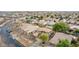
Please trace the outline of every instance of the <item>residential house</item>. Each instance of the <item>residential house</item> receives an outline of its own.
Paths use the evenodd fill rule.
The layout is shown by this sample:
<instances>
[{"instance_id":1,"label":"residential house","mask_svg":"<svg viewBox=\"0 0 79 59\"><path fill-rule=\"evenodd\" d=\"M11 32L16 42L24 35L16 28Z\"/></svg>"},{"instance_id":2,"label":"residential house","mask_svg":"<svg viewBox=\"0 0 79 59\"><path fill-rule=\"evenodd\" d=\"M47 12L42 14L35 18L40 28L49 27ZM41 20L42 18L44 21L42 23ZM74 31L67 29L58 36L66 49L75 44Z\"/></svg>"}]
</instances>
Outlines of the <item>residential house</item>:
<instances>
[{"instance_id":1,"label":"residential house","mask_svg":"<svg viewBox=\"0 0 79 59\"><path fill-rule=\"evenodd\" d=\"M24 31L28 33L30 33L34 31L38 30L39 27L38 26L30 25L32 24L22 23L22 26L19 27Z\"/></svg>"},{"instance_id":2,"label":"residential house","mask_svg":"<svg viewBox=\"0 0 79 59\"><path fill-rule=\"evenodd\" d=\"M50 43L55 44L57 44L58 43L60 39L66 39L70 41L71 43L71 40L77 38L75 36L63 33L58 32L56 33L55 34L50 40Z\"/></svg>"},{"instance_id":3,"label":"residential house","mask_svg":"<svg viewBox=\"0 0 79 59\"><path fill-rule=\"evenodd\" d=\"M75 29L79 29L79 25L75 25L77 24L73 25L75 24L69 24L70 28L70 29L75 30Z\"/></svg>"}]
</instances>

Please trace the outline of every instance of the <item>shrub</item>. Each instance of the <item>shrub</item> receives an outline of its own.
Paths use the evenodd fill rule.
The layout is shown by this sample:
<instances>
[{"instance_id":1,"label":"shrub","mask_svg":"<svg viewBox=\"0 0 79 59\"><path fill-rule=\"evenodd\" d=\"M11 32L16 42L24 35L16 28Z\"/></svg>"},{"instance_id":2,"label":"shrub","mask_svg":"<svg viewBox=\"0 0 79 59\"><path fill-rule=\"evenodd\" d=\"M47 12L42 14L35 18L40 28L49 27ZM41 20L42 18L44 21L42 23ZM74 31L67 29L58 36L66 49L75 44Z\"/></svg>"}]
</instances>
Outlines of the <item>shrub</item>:
<instances>
[{"instance_id":1,"label":"shrub","mask_svg":"<svg viewBox=\"0 0 79 59\"><path fill-rule=\"evenodd\" d=\"M39 20L42 20L43 18L43 16L41 16L40 15Z\"/></svg>"},{"instance_id":2,"label":"shrub","mask_svg":"<svg viewBox=\"0 0 79 59\"><path fill-rule=\"evenodd\" d=\"M79 29L76 29L75 32L78 33L79 33Z\"/></svg>"},{"instance_id":3,"label":"shrub","mask_svg":"<svg viewBox=\"0 0 79 59\"><path fill-rule=\"evenodd\" d=\"M71 46L74 47L78 47L79 45L79 38L78 36L77 40L74 40L74 38L71 42Z\"/></svg>"},{"instance_id":4,"label":"shrub","mask_svg":"<svg viewBox=\"0 0 79 59\"><path fill-rule=\"evenodd\" d=\"M71 44L76 44L78 42L74 39L72 39L71 42Z\"/></svg>"},{"instance_id":5,"label":"shrub","mask_svg":"<svg viewBox=\"0 0 79 59\"><path fill-rule=\"evenodd\" d=\"M77 36L79 36L79 29L76 29L73 33Z\"/></svg>"},{"instance_id":6,"label":"shrub","mask_svg":"<svg viewBox=\"0 0 79 59\"><path fill-rule=\"evenodd\" d=\"M77 41L79 41L79 37L78 36Z\"/></svg>"},{"instance_id":7,"label":"shrub","mask_svg":"<svg viewBox=\"0 0 79 59\"><path fill-rule=\"evenodd\" d=\"M47 33L43 33L39 35L39 38L43 41L41 42L45 42L49 40L49 37Z\"/></svg>"},{"instance_id":8,"label":"shrub","mask_svg":"<svg viewBox=\"0 0 79 59\"><path fill-rule=\"evenodd\" d=\"M57 47L69 47L70 46L70 42L66 39L62 39L61 41L60 39L57 45Z\"/></svg>"},{"instance_id":9,"label":"shrub","mask_svg":"<svg viewBox=\"0 0 79 59\"><path fill-rule=\"evenodd\" d=\"M53 30L59 32L65 32L69 30L69 28L68 24L67 24L63 22L60 22L53 25Z\"/></svg>"},{"instance_id":10,"label":"shrub","mask_svg":"<svg viewBox=\"0 0 79 59\"><path fill-rule=\"evenodd\" d=\"M51 14L50 18L54 18L53 14L52 16Z\"/></svg>"}]
</instances>

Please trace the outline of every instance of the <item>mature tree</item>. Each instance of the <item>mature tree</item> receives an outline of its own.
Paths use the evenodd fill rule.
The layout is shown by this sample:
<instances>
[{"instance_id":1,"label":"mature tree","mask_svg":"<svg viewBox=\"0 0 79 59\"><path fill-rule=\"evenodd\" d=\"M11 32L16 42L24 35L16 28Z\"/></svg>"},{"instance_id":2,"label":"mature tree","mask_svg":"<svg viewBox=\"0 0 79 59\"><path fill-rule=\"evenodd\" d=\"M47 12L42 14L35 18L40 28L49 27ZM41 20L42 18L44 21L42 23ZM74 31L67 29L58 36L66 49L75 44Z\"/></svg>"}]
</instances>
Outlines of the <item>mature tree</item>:
<instances>
[{"instance_id":1,"label":"mature tree","mask_svg":"<svg viewBox=\"0 0 79 59\"><path fill-rule=\"evenodd\" d=\"M39 37L42 41L42 42L44 45L46 41L47 42L49 39L49 37L47 33L41 33L39 36Z\"/></svg>"},{"instance_id":2,"label":"mature tree","mask_svg":"<svg viewBox=\"0 0 79 59\"><path fill-rule=\"evenodd\" d=\"M53 30L59 32L65 32L69 30L69 28L68 24L67 24L63 22L60 22L53 25Z\"/></svg>"},{"instance_id":3,"label":"mature tree","mask_svg":"<svg viewBox=\"0 0 79 59\"><path fill-rule=\"evenodd\" d=\"M69 47L70 46L70 42L66 39L63 39L59 40L59 41L57 45L57 47Z\"/></svg>"}]
</instances>

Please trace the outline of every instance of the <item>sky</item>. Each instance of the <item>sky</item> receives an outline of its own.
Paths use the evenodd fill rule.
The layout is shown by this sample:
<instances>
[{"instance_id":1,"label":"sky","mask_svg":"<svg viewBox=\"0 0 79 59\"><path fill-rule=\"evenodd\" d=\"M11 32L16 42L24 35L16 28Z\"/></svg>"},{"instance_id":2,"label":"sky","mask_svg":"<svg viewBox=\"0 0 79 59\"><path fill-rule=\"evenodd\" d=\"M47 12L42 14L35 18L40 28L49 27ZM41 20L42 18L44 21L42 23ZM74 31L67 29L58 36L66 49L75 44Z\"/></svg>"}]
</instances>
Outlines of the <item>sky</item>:
<instances>
[{"instance_id":1,"label":"sky","mask_svg":"<svg viewBox=\"0 0 79 59\"><path fill-rule=\"evenodd\" d=\"M77 0L0 0L0 11L78 11L79 9L79 1Z\"/></svg>"}]
</instances>

